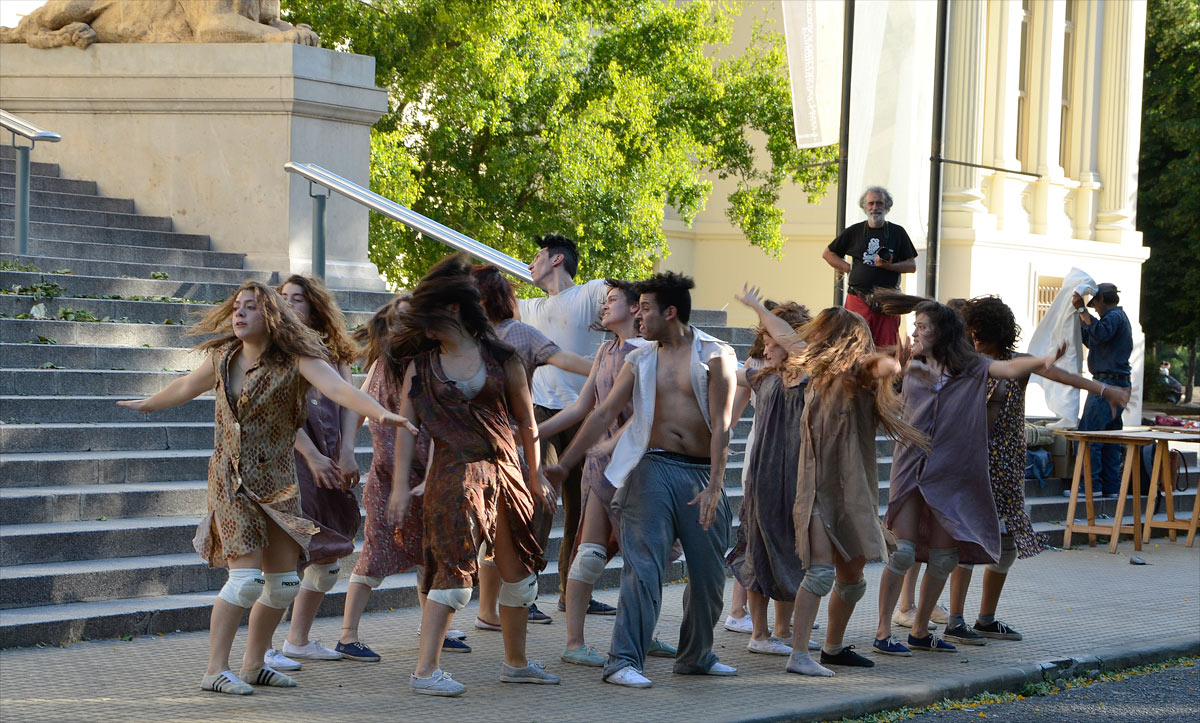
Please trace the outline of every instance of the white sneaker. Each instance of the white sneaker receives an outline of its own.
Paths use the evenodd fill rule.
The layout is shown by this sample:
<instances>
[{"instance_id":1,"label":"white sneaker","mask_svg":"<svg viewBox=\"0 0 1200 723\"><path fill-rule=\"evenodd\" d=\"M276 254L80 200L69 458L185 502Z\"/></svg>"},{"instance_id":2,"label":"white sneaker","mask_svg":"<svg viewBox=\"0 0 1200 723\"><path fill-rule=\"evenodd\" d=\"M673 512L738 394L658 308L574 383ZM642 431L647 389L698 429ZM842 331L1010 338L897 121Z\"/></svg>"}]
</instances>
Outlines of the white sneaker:
<instances>
[{"instance_id":1,"label":"white sneaker","mask_svg":"<svg viewBox=\"0 0 1200 723\"><path fill-rule=\"evenodd\" d=\"M646 688L651 687L652 681L643 675L630 665L603 679L606 682L622 686L634 688Z\"/></svg>"},{"instance_id":2,"label":"white sneaker","mask_svg":"<svg viewBox=\"0 0 1200 723\"><path fill-rule=\"evenodd\" d=\"M460 630L451 628L448 631L445 637L449 639L458 640L463 640L467 637L466 633ZM416 630L418 636L421 636L421 624L419 623Z\"/></svg>"},{"instance_id":3,"label":"white sneaker","mask_svg":"<svg viewBox=\"0 0 1200 723\"><path fill-rule=\"evenodd\" d=\"M821 643L816 640L810 638L808 645L808 649L811 651L816 651L821 649Z\"/></svg>"},{"instance_id":4,"label":"white sneaker","mask_svg":"<svg viewBox=\"0 0 1200 723\"><path fill-rule=\"evenodd\" d=\"M715 676L735 676L737 673L737 669L731 666L716 661L705 673L706 675Z\"/></svg>"},{"instance_id":5,"label":"white sneaker","mask_svg":"<svg viewBox=\"0 0 1200 723\"><path fill-rule=\"evenodd\" d=\"M303 646L295 646L285 639L282 649L283 654L291 658L305 659L310 660L340 660L343 654L323 646L319 641L313 640Z\"/></svg>"},{"instance_id":6,"label":"white sneaker","mask_svg":"<svg viewBox=\"0 0 1200 723\"><path fill-rule=\"evenodd\" d=\"M948 612L941 604L935 606L930 616L931 622L935 622L944 625L948 624L949 621Z\"/></svg>"},{"instance_id":7,"label":"white sneaker","mask_svg":"<svg viewBox=\"0 0 1200 723\"><path fill-rule=\"evenodd\" d=\"M906 611L896 610L892 617L892 624L898 626L908 628L912 628L915 616L915 608ZM931 632L938 628L933 619L937 616L940 605L934 611L928 626ZM943 623L945 620L945 613L943 612Z\"/></svg>"},{"instance_id":8,"label":"white sneaker","mask_svg":"<svg viewBox=\"0 0 1200 723\"><path fill-rule=\"evenodd\" d=\"M725 629L734 632L749 634L753 632L753 623L750 615L748 614L740 618L736 618L728 615L723 625Z\"/></svg>"},{"instance_id":9,"label":"white sneaker","mask_svg":"<svg viewBox=\"0 0 1200 723\"><path fill-rule=\"evenodd\" d=\"M279 671L296 671L301 669L301 663L284 656L282 653L272 648L267 650L264 657L264 665Z\"/></svg>"},{"instance_id":10,"label":"white sneaker","mask_svg":"<svg viewBox=\"0 0 1200 723\"><path fill-rule=\"evenodd\" d=\"M747 650L752 653L756 653L773 655L790 656L792 652L792 647L786 644L784 641L772 636L764 640L756 640L752 638L747 645Z\"/></svg>"}]
</instances>

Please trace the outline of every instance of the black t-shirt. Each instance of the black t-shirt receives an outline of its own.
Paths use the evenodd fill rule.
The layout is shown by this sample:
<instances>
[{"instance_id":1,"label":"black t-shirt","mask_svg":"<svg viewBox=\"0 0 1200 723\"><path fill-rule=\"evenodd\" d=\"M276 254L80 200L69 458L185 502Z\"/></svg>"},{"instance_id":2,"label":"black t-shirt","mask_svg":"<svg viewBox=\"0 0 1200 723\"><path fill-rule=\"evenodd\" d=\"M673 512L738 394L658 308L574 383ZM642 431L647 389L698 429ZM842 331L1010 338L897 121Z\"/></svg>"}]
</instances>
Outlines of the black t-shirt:
<instances>
[{"instance_id":1,"label":"black t-shirt","mask_svg":"<svg viewBox=\"0 0 1200 723\"><path fill-rule=\"evenodd\" d=\"M886 222L882 228L870 228L864 220L847 228L827 247L840 257L850 256L852 267L849 276L849 287L869 291L876 287L894 289L899 287L900 273L881 269L874 265L880 252L890 256L893 263L915 258L918 254L904 228L896 224Z\"/></svg>"}]
</instances>

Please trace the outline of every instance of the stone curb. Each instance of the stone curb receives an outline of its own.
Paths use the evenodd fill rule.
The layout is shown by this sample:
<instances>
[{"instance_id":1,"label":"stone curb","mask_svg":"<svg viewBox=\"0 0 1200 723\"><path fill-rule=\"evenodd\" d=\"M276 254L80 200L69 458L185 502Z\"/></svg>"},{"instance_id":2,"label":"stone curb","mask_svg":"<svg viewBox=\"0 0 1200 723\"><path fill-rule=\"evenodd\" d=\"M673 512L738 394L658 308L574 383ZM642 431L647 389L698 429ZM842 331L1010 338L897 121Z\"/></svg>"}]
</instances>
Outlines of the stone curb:
<instances>
[{"instance_id":1,"label":"stone curb","mask_svg":"<svg viewBox=\"0 0 1200 723\"><path fill-rule=\"evenodd\" d=\"M1017 692L1026 685L1083 675L1093 671L1106 672L1155 663L1186 655L1200 655L1200 638L1175 638L1156 644L1132 649L1115 646L1101 649L1090 654L1032 663L1022 663L1006 668L986 670L976 675L954 676L942 681L914 687L904 691L888 691L856 699L802 709L792 713L762 717L739 718L747 723L771 723L789 721L835 721L845 718L855 718L903 707L924 707L945 699L955 700L972 697L987 692Z\"/></svg>"}]
</instances>

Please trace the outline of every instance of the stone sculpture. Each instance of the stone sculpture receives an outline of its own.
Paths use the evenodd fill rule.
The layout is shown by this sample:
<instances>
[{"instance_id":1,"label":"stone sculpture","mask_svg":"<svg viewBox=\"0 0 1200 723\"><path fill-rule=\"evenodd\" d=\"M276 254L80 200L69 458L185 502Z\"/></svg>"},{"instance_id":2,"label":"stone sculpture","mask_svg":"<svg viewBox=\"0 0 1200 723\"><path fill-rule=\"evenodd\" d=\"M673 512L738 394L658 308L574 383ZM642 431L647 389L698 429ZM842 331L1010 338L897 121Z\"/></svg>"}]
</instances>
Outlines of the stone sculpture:
<instances>
[{"instance_id":1,"label":"stone sculpture","mask_svg":"<svg viewBox=\"0 0 1200 723\"><path fill-rule=\"evenodd\" d=\"M21 20L15 29L0 27L0 43L22 43L38 48L74 46L83 50L93 43L173 43L184 42L217 43L277 42L319 46L319 38L308 25L293 25L280 19L280 0L51 0Z\"/></svg>"}]
</instances>

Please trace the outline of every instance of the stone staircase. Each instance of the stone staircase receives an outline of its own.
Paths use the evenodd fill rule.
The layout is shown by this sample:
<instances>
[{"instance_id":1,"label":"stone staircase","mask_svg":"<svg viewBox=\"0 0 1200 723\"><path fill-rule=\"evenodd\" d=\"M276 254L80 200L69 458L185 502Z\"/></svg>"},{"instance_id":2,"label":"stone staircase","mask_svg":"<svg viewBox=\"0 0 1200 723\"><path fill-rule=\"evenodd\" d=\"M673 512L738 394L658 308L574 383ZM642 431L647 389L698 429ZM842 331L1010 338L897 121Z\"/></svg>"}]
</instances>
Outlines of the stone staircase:
<instances>
[{"instance_id":1,"label":"stone staircase","mask_svg":"<svg viewBox=\"0 0 1200 723\"><path fill-rule=\"evenodd\" d=\"M244 270L242 255L210 251L206 236L174 233L171 219L137 215L133 201L99 196L94 182L62 179L55 164L33 163L30 254L18 257L13 237L14 162L10 148L0 148L0 409L0 648L206 628L210 604L226 573L206 568L190 547L195 528L205 509L206 469L212 446L213 398L205 395L179 408L143 415L116 406L116 400L152 394L200 362L185 331L192 315L225 298L247 277L276 285L275 273ZM1032 483L1029 489L1035 522L1059 544L1066 503L1058 480L1044 490ZM369 610L416 605L415 577L411 574L392 576L372 595ZM726 327L725 312L696 310L693 322L732 344L743 359L752 337L750 330ZM740 479L749 417L735 425L726 485L736 515L742 499ZM362 322L389 297L383 292L337 291L336 296L352 326ZM547 553L550 563L541 580L541 591L552 594L558 582L557 554L562 525L561 508ZM339 615L356 553L342 564L343 579L326 598L321 615ZM878 463L885 504L892 442L880 438ZM372 444L364 426L357 440L360 467L367 470ZM621 559L613 559L599 585L618 584ZM686 577L684 563L674 563L671 579ZM1100 509L1112 514L1113 501L1103 501ZM1190 511L1191 496L1176 503Z\"/></svg>"}]
</instances>

